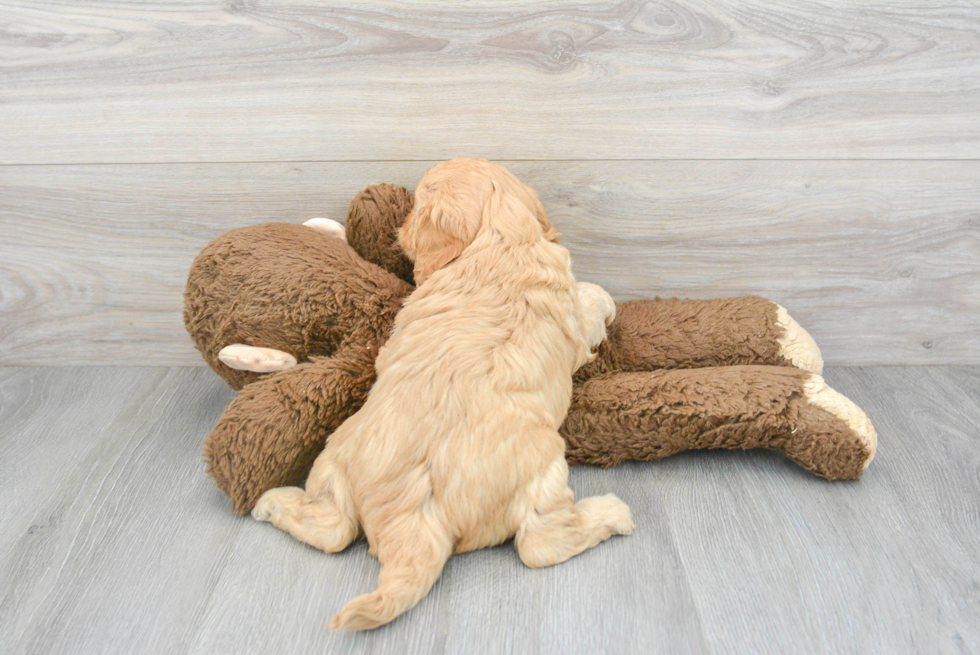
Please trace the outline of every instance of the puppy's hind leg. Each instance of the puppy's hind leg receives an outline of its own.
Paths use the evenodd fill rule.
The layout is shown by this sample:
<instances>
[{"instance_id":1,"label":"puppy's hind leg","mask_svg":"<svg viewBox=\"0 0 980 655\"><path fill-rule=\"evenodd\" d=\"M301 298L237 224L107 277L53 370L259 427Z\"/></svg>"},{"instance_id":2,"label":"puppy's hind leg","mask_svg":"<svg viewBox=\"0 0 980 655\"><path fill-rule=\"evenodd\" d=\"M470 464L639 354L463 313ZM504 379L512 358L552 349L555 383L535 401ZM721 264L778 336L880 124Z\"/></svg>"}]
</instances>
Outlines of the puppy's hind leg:
<instances>
[{"instance_id":1,"label":"puppy's hind leg","mask_svg":"<svg viewBox=\"0 0 980 655\"><path fill-rule=\"evenodd\" d=\"M635 527L628 506L613 494L587 498L575 503L573 492L567 485L568 469L562 456L552 464L548 471L541 479L540 493L527 514L516 535L515 542L521 560L529 567L536 568L558 564L606 540L613 534L629 535Z\"/></svg>"},{"instance_id":2,"label":"puppy's hind leg","mask_svg":"<svg viewBox=\"0 0 980 655\"><path fill-rule=\"evenodd\" d=\"M356 518L356 513L345 481L335 471L328 483L314 490L308 482L308 491L295 487L285 487L268 490L260 498L252 512L253 518L260 521L269 521L298 540L329 553L342 552L358 535L359 528Z\"/></svg>"}]
</instances>

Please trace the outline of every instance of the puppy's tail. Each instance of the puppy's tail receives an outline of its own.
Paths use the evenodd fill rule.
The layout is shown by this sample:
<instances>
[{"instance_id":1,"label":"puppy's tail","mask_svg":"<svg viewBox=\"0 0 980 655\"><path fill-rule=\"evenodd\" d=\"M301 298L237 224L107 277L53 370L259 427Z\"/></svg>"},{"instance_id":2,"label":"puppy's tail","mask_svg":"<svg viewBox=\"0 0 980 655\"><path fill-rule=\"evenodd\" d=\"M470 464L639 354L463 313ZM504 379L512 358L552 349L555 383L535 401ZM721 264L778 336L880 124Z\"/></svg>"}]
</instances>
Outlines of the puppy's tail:
<instances>
[{"instance_id":1,"label":"puppy's tail","mask_svg":"<svg viewBox=\"0 0 980 655\"><path fill-rule=\"evenodd\" d=\"M355 631L372 629L385 624L414 606L428 594L452 552L452 544L446 532L425 519L421 513L410 518L406 517L379 539L379 549L378 558L381 563L378 588L373 592L356 597L328 622L327 627L333 630Z\"/></svg>"}]
</instances>

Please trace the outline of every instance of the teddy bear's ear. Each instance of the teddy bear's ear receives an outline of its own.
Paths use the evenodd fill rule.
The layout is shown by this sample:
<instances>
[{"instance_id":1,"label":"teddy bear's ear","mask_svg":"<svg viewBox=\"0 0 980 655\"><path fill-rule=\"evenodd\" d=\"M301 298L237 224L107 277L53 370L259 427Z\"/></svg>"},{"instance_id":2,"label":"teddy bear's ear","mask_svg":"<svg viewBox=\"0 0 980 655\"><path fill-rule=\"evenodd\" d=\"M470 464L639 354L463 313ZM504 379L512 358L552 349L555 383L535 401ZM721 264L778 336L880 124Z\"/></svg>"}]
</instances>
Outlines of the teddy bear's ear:
<instances>
[{"instance_id":1,"label":"teddy bear's ear","mask_svg":"<svg viewBox=\"0 0 980 655\"><path fill-rule=\"evenodd\" d=\"M390 184L380 184L367 187L356 196L350 204L345 225L347 242L362 258L388 271L410 284L414 284L413 263L404 253L398 243L399 230L413 208L414 200L412 193L403 187Z\"/></svg>"}]
</instances>

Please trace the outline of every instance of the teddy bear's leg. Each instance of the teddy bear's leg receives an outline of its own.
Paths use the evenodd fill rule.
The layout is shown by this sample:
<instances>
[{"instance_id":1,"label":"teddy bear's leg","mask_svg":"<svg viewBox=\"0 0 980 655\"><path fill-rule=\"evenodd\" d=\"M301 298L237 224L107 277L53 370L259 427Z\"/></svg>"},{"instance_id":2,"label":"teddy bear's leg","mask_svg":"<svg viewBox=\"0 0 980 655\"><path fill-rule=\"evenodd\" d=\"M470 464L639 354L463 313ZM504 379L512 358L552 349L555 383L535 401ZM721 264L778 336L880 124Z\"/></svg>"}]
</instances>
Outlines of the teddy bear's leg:
<instances>
[{"instance_id":1,"label":"teddy bear's leg","mask_svg":"<svg viewBox=\"0 0 980 655\"><path fill-rule=\"evenodd\" d=\"M826 385L820 376L790 367L756 366L735 366L637 373L622 373L599 376L575 386L570 411L560 431L567 444L566 454L570 463L587 463L608 466L628 460L655 460L689 449L722 448L777 448L806 469L828 479L857 479L870 462L877 446L876 432L865 414L855 404Z\"/></svg>"},{"instance_id":2,"label":"teddy bear's leg","mask_svg":"<svg viewBox=\"0 0 980 655\"><path fill-rule=\"evenodd\" d=\"M273 372L289 369L297 364L296 358L291 354L271 348L259 347L242 344L232 344L221 349L218 354L218 359L223 363L233 369L261 373Z\"/></svg>"},{"instance_id":3,"label":"teddy bear's leg","mask_svg":"<svg viewBox=\"0 0 980 655\"><path fill-rule=\"evenodd\" d=\"M373 357L368 353L361 355L352 349L332 358L317 358L247 385L229 405L205 441L204 452L208 473L231 500L235 511L241 513L249 512L263 492L276 487L294 486L302 483L315 459L320 453L329 434L362 405L374 378Z\"/></svg>"},{"instance_id":4,"label":"teddy bear's leg","mask_svg":"<svg viewBox=\"0 0 980 655\"><path fill-rule=\"evenodd\" d=\"M252 511L253 518L260 521L269 521L298 540L329 553L341 552L357 537L359 528L356 517L356 512L349 488L341 473L326 459L330 454L326 452L320 455L305 491L297 487L285 487L270 489L261 496Z\"/></svg>"},{"instance_id":5,"label":"teddy bear's leg","mask_svg":"<svg viewBox=\"0 0 980 655\"><path fill-rule=\"evenodd\" d=\"M332 219L318 217L306 221L302 224L318 231L342 240L346 240L346 233L344 225Z\"/></svg>"},{"instance_id":6,"label":"teddy bear's leg","mask_svg":"<svg viewBox=\"0 0 980 655\"><path fill-rule=\"evenodd\" d=\"M606 540L614 534L630 534L635 527L628 506L614 495L591 497L575 502L573 493L568 484L568 465L560 456L532 486L538 490L537 494L528 498L529 510L515 536L515 544L522 562L533 569L558 564Z\"/></svg>"},{"instance_id":7,"label":"teddy bear's leg","mask_svg":"<svg viewBox=\"0 0 980 655\"><path fill-rule=\"evenodd\" d=\"M778 304L763 298L747 296L737 298L706 300L675 299L636 300L618 304L615 319L609 327L607 339L599 348L597 359L579 372L578 380L602 373L759 364L796 367L812 373L822 374L823 361L819 350L811 336Z\"/></svg>"}]
</instances>

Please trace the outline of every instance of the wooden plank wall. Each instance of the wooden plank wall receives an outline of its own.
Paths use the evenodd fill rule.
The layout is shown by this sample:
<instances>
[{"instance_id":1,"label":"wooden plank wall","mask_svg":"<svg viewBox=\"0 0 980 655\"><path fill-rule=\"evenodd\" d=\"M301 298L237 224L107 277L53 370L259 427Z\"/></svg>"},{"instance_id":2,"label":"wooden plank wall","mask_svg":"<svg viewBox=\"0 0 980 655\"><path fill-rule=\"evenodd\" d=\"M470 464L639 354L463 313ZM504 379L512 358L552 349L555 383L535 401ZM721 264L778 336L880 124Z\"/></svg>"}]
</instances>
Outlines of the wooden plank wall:
<instances>
[{"instance_id":1,"label":"wooden plank wall","mask_svg":"<svg viewBox=\"0 0 980 655\"><path fill-rule=\"evenodd\" d=\"M783 304L814 334L831 364L980 364L980 7L976 3L689 0L678 2L473 2L460 6L415 2L363 2L342 8L321 0L0 0L0 365L108 363L158 365L200 364L180 322L181 291L188 264L206 241L232 227L270 220L301 221L313 216L341 218L357 190L382 180L413 186L430 163L453 156L481 156L501 161L538 190L574 256L578 276L606 285L615 297L766 295Z\"/></svg>"}]
</instances>

